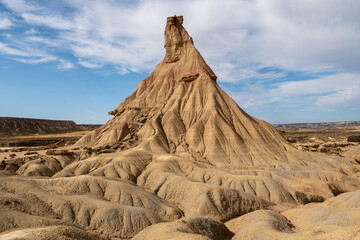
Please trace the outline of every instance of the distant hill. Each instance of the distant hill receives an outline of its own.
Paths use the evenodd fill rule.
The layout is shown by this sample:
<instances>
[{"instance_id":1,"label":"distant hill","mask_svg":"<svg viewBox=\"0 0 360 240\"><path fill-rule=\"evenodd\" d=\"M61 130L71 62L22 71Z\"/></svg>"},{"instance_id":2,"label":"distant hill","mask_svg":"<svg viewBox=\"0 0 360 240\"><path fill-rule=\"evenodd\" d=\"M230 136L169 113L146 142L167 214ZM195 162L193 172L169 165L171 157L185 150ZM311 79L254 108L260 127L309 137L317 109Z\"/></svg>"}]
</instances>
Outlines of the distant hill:
<instances>
[{"instance_id":1,"label":"distant hill","mask_svg":"<svg viewBox=\"0 0 360 240\"><path fill-rule=\"evenodd\" d=\"M77 125L74 121L66 120L54 120L40 119L22 118L4 117L0 117L0 136L4 137L5 136L23 136L30 135L53 134L71 132L75 131L92 130L100 126L101 125L93 125L89 124Z\"/></svg>"},{"instance_id":2,"label":"distant hill","mask_svg":"<svg viewBox=\"0 0 360 240\"><path fill-rule=\"evenodd\" d=\"M79 130L86 131L90 131L95 129L103 125L101 124L77 124L77 126L81 129Z\"/></svg>"},{"instance_id":3,"label":"distant hill","mask_svg":"<svg viewBox=\"0 0 360 240\"><path fill-rule=\"evenodd\" d=\"M296 130L315 129L320 129L339 128L347 128L360 127L360 121L342 121L340 122L334 122L314 123L302 123L282 124L274 124L273 126L280 130Z\"/></svg>"}]
</instances>

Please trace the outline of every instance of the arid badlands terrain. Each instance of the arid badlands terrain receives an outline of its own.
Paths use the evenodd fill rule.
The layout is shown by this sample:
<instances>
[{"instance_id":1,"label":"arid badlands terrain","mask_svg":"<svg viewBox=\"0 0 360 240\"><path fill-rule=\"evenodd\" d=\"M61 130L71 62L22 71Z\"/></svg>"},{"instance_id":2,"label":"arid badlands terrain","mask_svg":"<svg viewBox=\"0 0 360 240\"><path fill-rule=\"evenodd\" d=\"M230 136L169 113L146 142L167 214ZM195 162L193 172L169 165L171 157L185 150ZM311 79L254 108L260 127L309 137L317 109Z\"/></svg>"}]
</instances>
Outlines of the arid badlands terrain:
<instances>
[{"instance_id":1,"label":"arid badlands terrain","mask_svg":"<svg viewBox=\"0 0 360 240\"><path fill-rule=\"evenodd\" d=\"M166 55L150 75L139 84L133 93L109 113L115 116L105 124L86 134L74 144L56 142L46 146L15 148L1 148L0 157L0 239L177 239L181 240L300 239L360 239L360 146L356 138L338 139L321 134L317 137L309 137L309 132L296 130L291 134L286 130L282 133L271 125L247 114L218 85L216 76L193 45L193 41L182 25L182 17L168 17L165 32L165 43Z\"/></svg>"}]
</instances>

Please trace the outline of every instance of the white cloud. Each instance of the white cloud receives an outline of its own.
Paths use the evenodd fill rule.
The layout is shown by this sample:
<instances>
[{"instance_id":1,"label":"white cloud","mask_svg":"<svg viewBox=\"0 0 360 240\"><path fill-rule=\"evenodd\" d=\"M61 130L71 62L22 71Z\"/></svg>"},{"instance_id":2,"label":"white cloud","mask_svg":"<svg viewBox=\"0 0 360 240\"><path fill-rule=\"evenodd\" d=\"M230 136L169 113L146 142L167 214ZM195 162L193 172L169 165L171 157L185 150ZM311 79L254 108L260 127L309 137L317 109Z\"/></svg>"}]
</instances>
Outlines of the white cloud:
<instances>
[{"instance_id":1,"label":"white cloud","mask_svg":"<svg viewBox=\"0 0 360 240\"><path fill-rule=\"evenodd\" d=\"M57 60L57 57L53 56L42 56L44 57L26 58L13 58L14 60L24 63L34 64L37 63L45 63L51 61Z\"/></svg>"},{"instance_id":2,"label":"white cloud","mask_svg":"<svg viewBox=\"0 0 360 240\"><path fill-rule=\"evenodd\" d=\"M24 34L27 35L33 35L37 33L37 31L33 28L30 29L25 31Z\"/></svg>"},{"instance_id":3,"label":"white cloud","mask_svg":"<svg viewBox=\"0 0 360 240\"><path fill-rule=\"evenodd\" d=\"M10 35L6 35L6 36L11 44L12 43L15 47L9 46L8 43L4 43L0 42L0 52L8 58L24 63L34 64L35 63L43 63L53 61L57 59L57 57L43 50L44 46L42 45L39 47L27 44L26 42L22 42L14 38Z\"/></svg>"},{"instance_id":4,"label":"white cloud","mask_svg":"<svg viewBox=\"0 0 360 240\"><path fill-rule=\"evenodd\" d=\"M103 66L95 63L93 63L86 61L82 61L84 60L79 59L78 63L84 67L94 69L100 68Z\"/></svg>"},{"instance_id":5,"label":"white cloud","mask_svg":"<svg viewBox=\"0 0 360 240\"><path fill-rule=\"evenodd\" d=\"M27 11L31 11L36 10L39 8L35 6L27 3L26 1L22 0L0 0L0 2L4 4L5 6L14 11L20 13Z\"/></svg>"},{"instance_id":6,"label":"white cloud","mask_svg":"<svg viewBox=\"0 0 360 240\"><path fill-rule=\"evenodd\" d=\"M347 106L355 106L360 107L360 74L336 74L332 75L326 76L317 79L293 82L287 82L280 84L277 90L279 91L278 94L282 96L293 96L316 95L314 104L321 107L332 108L337 108Z\"/></svg>"},{"instance_id":7,"label":"white cloud","mask_svg":"<svg viewBox=\"0 0 360 240\"><path fill-rule=\"evenodd\" d=\"M68 70L73 68L76 66L71 62L63 59L59 59L59 63L60 62L57 67L59 69L64 70Z\"/></svg>"},{"instance_id":8,"label":"white cloud","mask_svg":"<svg viewBox=\"0 0 360 240\"><path fill-rule=\"evenodd\" d=\"M72 22L61 17L62 16L52 15L40 15L29 13L24 13L20 15L26 20L24 21L28 22L30 24L46 26L54 29L67 30L71 30L74 26Z\"/></svg>"},{"instance_id":9,"label":"white cloud","mask_svg":"<svg viewBox=\"0 0 360 240\"><path fill-rule=\"evenodd\" d=\"M9 29L13 24L11 20L4 16L1 16L0 14L0 29Z\"/></svg>"},{"instance_id":10,"label":"white cloud","mask_svg":"<svg viewBox=\"0 0 360 240\"><path fill-rule=\"evenodd\" d=\"M350 88L343 89L336 92L335 93L320 97L316 102L320 107L324 107L332 109L356 108L358 109L360 108L359 103L360 105L360 98L359 91L360 93L360 88L359 86L355 87L351 86ZM360 81L360 79L357 80Z\"/></svg>"},{"instance_id":11,"label":"white cloud","mask_svg":"<svg viewBox=\"0 0 360 240\"><path fill-rule=\"evenodd\" d=\"M39 43L43 45L41 46L45 46L42 44L44 44L51 47L59 47L61 44L62 43L57 40L51 39L50 38L40 37L33 34L27 33L25 34L30 35L23 38L25 42L34 43Z\"/></svg>"},{"instance_id":12,"label":"white cloud","mask_svg":"<svg viewBox=\"0 0 360 240\"><path fill-rule=\"evenodd\" d=\"M273 105L276 103L284 107L297 106L301 106L304 110L305 108L318 109L332 109L355 108L360 109L360 74L346 74L339 73L314 79L298 81L293 81L277 83L265 86L262 84L254 84L246 86L244 89L238 92L230 92L230 94L242 107L255 109Z\"/></svg>"},{"instance_id":13,"label":"white cloud","mask_svg":"<svg viewBox=\"0 0 360 240\"><path fill-rule=\"evenodd\" d=\"M130 72L125 68L121 67L115 67L117 71L116 72L121 75L125 75L126 74Z\"/></svg>"},{"instance_id":14,"label":"white cloud","mask_svg":"<svg viewBox=\"0 0 360 240\"><path fill-rule=\"evenodd\" d=\"M311 0L296 1L278 0L235 1L203 0L168 1L164 0L145 0L128 3L113 1L63 1L62 4L73 10L69 13L49 7L45 4L41 6L18 0L1 0L3 4L15 11L29 24L34 28L41 26L54 30L54 38L63 43L60 47L70 49L75 56L93 64L119 66L127 71L134 68L138 71L150 71L163 56L163 32L166 17L173 14L184 15L185 20L184 24L194 39L195 44L218 76L218 81L234 82L253 77L267 77L259 75L259 67L274 66L285 70L308 71L317 71L327 69L342 71L359 71L360 17L357 10L360 6L360 2L355 0L343 2L336 0L319 0L315 2Z\"/></svg>"},{"instance_id":15,"label":"white cloud","mask_svg":"<svg viewBox=\"0 0 360 240\"><path fill-rule=\"evenodd\" d=\"M13 48L9 47L7 44L3 43L0 42L0 52L6 55L10 55L21 56L29 56L29 54L27 52Z\"/></svg>"}]
</instances>

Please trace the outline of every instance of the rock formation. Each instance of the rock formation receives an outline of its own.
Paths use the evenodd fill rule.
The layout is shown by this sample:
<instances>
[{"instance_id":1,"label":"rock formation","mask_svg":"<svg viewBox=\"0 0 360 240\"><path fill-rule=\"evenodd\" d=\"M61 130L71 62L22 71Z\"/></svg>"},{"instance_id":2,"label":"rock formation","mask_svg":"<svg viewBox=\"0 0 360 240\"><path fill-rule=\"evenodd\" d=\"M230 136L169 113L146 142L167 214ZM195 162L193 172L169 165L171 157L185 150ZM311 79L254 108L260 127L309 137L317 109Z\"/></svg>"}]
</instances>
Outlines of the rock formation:
<instances>
[{"instance_id":1,"label":"rock formation","mask_svg":"<svg viewBox=\"0 0 360 240\"><path fill-rule=\"evenodd\" d=\"M113 144L132 137L139 140L137 148L158 154L172 154L200 162L205 162L215 166L272 166L282 162L289 162L296 161L293 150L273 127L267 123L252 117L245 113L216 83L216 76L193 45L193 41L182 25L182 17L170 17L167 21L165 32L165 45L166 53L164 58L157 66L150 76L141 82L133 93L114 110L109 112L115 116L101 128L82 138L76 145L81 146L103 146L109 144Z\"/></svg>"},{"instance_id":2,"label":"rock formation","mask_svg":"<svg viewBox=\"0 0 360 240\"><path fill-rule=\"evenodd\" d=\"M89 230L100 237L113 237L127 239L166 239L170 236L174 239L240 239L259 235L257 226L262 223L265 237L286 238L298 231L309 229L302 218L311 218L311 210L304 210L300 205L315 202L326 202L315 209L324 225L339 214L350 222L336 225L336 231L349 228L353 231L360 216L357 209L352 216L351 209L360 207L352 202L358 197L356 192L344 197L344 192L356 191L360 188L359 166L343 159L298 150L289 145L274 127L245 113L217 84L215 75L194 46L193 41L182 25L183 17L168 17L165 32L165 57L148 77L139 83L135 91L110 113L115 116L101 127L86 135L67 151L72 153L70 162L57 156L53 161L60 165L55 168L45 157L42 162L34 159L16 172L19 176L9 176L4 171L0 180L1 209L4 214L0 217L0 231L10 230L18 226L22 228L35 227L28 234L35 234L42 230L46 233L52 225L62 226L57 229L60 235L65 227L72 229L73 234L85 234L76 228ZM51 177L28 179L25 174L38 175L34 172L43 165L51 170ZM327 207L330 203L340 207L338 200L330 200L335 196L349 199L349 205L338 211ZM335 215L320 214L323 207Z\"/></svg>"}]
</instances>

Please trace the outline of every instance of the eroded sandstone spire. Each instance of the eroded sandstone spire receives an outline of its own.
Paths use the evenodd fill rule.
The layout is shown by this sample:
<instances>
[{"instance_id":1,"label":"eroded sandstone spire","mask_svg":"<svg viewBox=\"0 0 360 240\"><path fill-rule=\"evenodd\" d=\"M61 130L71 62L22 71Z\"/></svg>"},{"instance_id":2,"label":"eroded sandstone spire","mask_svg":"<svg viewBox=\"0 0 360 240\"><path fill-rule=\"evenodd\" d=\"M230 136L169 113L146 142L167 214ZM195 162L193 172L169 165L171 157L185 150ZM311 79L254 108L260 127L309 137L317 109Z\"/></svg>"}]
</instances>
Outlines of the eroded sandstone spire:
<instances>
[{"instance_id":1,"label":"eroded sandstone spire","mask_svg":"<svg viewBox=\"0 0 360 240\"><path fill-rule=\"evenodd\" d=\"M167 18L167 24L165 30L165 42L164 46L166 50L166 54L164 60L166 63L170 63L178 61L185 53L185 49L187 44L193 45L192 39L182 25L183 21L183 16L175 16Z\"/></svg>"}]
</instances>

